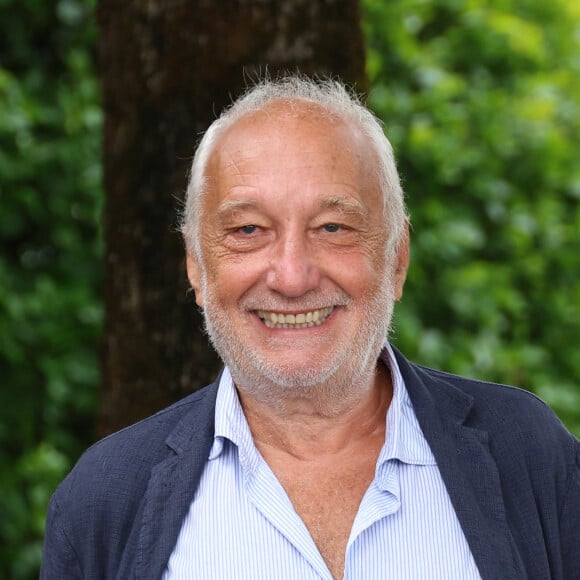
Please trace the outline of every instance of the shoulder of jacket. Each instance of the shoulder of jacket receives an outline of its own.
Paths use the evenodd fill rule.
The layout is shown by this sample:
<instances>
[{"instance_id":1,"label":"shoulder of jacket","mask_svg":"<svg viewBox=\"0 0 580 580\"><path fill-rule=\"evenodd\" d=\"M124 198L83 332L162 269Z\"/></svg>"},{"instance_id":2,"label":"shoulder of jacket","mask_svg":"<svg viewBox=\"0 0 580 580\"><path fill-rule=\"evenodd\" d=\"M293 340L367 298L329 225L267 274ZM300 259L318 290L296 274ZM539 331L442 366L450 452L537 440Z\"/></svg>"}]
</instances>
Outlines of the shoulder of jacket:
<instances>
[{"instance_id":1,"label":"shoulder of jacket","mask_svg":"<svg viewBox=\"0 0 580 580\"><path fill-rule=\"evenodd\" d=\"M134 490L145 489L152 467L175 453L167 443L168 437L183 423L187 424L190 432L189 438L195 442L197 433L205 432L208 425L213 424L213 412L217 387L217 382L187 396L157 413L106 437L95 443L84 452L72 470L58 488L56 494L62 502L69 496L93 494L106 494L109 490L121 489L125 485ZM202 420L188 421L189 416L199 410Z\"/></svg>"},{"instance_id":2,"label":"shoulder of jacket","mask_svg":"<svg viewBox=\"0 0 580 580\"><path fill-rule=\"evenodd\" d=\"M470 397L474 401L466 425L487 430L493 437L495 441L501 440L510 444L519 445L529 453L539 453L548 458L554 454L568 464L576 453L579 442L565 427L555 413L540 397L529 391L513 386L469 378L411 363L417 372L430 382L430 388L436 390L438 385L448 389L449 386Z\"/></svg>"}]
</instances>

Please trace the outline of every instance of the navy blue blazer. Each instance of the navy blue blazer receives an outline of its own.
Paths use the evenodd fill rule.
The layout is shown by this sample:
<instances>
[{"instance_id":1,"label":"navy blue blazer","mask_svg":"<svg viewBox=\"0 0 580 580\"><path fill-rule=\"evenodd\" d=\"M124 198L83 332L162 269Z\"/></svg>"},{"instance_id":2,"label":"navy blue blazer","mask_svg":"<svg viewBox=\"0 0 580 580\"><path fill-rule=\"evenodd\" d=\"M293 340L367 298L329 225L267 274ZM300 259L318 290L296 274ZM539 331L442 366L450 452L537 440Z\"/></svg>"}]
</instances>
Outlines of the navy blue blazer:
<instances>
[{"instance_id":1,"label":"navy blue blazer","mask_svg":"<svg viewBox=\"0 0 580 580\"><path fill-rule=\"evenodd\" d=\"M412 364L396 353L415 412L435 457L451 499L483 580L580 580L580 442L568 433L549 408L535 396L519 389L467 379ZM159 579L164 571L193 498L213 440L216 382L166 409L93 445L83 456L52 497L49 507L41 576L41 580L95 579Z\"/></svg>"}]
</instances>

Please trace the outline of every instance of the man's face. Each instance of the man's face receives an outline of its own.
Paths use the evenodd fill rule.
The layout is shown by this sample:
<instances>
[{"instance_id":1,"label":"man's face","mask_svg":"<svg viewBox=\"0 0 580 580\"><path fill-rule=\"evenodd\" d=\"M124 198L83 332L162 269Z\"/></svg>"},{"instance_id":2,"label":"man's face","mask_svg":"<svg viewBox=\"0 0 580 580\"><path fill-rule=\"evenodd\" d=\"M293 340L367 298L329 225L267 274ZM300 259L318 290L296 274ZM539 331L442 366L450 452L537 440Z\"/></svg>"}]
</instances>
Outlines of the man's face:
<instances>
[{"instance_id":1,"label":"man's face","mask_svg":"<svg viewBox=\"0 0 580 580\"><path fill-rule=\"evenodd\" d=\"M188 256L188 271L198 304L204 309L208 333L222 359L229 366L238 387L250 391L273 394L281 389L306 390L316 386L338 391L351 388L363 377L372 375L390 323L393 304L401 295L407 264L407 248L405 244L397 258L388 263L384 248L388 233L384 224L380 194L370 175L371 159L360 132L340 120L323 118L318 110L302 108L285 117L280 102L261 112L242 118L220 138L208 168L209 190L202 203L201 234L201 260Z\"/></svg>"}]
</instances>

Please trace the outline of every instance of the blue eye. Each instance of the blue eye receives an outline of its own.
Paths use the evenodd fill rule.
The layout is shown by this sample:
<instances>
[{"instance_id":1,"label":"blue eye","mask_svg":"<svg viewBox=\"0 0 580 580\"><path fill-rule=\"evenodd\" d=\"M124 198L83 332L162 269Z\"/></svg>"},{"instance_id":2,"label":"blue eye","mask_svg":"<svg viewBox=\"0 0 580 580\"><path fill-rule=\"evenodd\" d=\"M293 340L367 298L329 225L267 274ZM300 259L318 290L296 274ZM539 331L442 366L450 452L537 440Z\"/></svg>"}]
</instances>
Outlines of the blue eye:
<instances>
[{"instance_id":1,"label":"blue eye","mask_svg":"<svg viewBox=\"0 0 580 580\"><path fill-rule=\"evenodd\" d=\"M331 223L329 224L325 224L323 227L323 229L327 232L331 233L335 233L339 231L340 230L340 226L337 224Z\"/></svg>"},{"instance_id":2,"label":"blue eye","mask_svg":"<svg viewBox=\"0 0 580 580\"><path fill-rule=\"evenodd\" d=\"M245 225L240 228L240 231L245 234L252 234L256 232L257 226L253 225Z\"/></svg>"}]
</instances>

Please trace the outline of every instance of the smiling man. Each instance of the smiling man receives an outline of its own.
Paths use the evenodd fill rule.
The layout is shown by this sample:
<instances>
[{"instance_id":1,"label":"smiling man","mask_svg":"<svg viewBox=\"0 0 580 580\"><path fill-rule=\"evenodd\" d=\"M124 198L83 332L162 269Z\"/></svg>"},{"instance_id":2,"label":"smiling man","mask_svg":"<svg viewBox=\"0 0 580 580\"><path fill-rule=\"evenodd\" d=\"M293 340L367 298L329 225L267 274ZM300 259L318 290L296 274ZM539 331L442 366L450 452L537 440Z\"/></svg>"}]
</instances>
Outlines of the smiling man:
<instances>
[{"instance_id":1,"label":"smiling man","mask_svg":"<svg viewBox=\"0 0 580 580\"><path fill-rule=\"evenodd\" d=\"M193 162L183 223L188 275L210 339L226 365L218 381L151 418L99 442L89 450L51 498L41 578L286 579L568 579L580 577L580 446L541 401L524 391L445 374L410 363L386 342L395 302L401 298L409 259L408 220L391 147L375 117L339 84L291 77L255 86L216 121L203 138Z\"/></svg>"}]
</instances>

